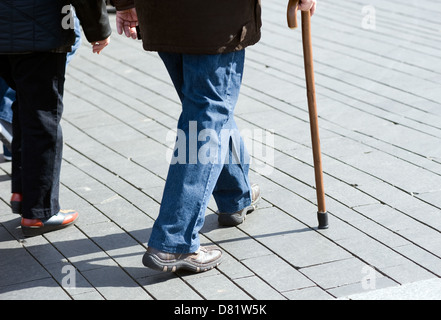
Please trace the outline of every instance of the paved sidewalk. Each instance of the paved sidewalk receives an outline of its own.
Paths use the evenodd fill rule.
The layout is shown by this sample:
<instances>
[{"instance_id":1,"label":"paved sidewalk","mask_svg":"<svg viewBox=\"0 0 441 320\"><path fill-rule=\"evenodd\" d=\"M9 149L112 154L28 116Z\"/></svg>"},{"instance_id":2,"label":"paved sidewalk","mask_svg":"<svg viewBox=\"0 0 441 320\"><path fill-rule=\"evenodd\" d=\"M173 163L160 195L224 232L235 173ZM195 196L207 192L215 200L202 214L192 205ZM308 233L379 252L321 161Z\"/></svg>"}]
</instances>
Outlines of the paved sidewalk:
<instances>
[{"instance_id":1,"label":"paved sidewalk","mask_svg":"<svg viewBox=\"0 0 441 320\"><path fill-rule=\"evenodd\" d=\"M286 1L264 0L263 4L264 24L262 42L248 50L242 93L237 109L237 125L252 137L247 143L253 158L251 179L261 185L263 198L259 210L248 216L244 224L234 228L220 228L217 223L216 206L211 202L201 236L204 243L214 243L225 251L225 260L218 268L198 275L184 273L164 274L144 268L141 261L153 222L157 216L168 165L167 161L180 108L178 98L158 55L142 51L141 43L113 34L110 46L100 55L93 55L86 41L68 68L63 123L65 144L61 183L61 206L78 210L82 216L75 227L24 240L19 227L19 218L9 210L11 163L0 163L0 299L104 299L177 300L404 299L440 299L441 253L441 47L441 3L426 0L414 1L350 0L321 1L313 21L313 39L326 197L330 221L329 230L317 230L315 191L300 32L287 29L285 18Z\"/></svg>"}]
</instances>

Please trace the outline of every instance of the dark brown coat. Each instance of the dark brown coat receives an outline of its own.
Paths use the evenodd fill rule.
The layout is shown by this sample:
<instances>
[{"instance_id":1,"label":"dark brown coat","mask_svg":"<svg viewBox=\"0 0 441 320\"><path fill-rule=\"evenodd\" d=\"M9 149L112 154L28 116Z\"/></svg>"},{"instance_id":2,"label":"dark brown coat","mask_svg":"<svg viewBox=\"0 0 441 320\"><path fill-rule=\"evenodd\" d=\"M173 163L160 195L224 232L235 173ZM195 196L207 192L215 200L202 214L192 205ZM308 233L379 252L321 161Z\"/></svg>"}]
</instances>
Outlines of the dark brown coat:
<instances>
[{"instance_id":1,"label":"dark brown coat","mask_svg":"<svg viewBox=\"0 0 441 320\"><path fill-rule=\"evenodd\" d=\"M150 51L158 51L194 54L210 54L225 53L239 50L256 43L260 40L261 16L261 7L260 0L113 0L118 10L125 9L136 6L144 49Z\"/></svg>"}]
</instances>

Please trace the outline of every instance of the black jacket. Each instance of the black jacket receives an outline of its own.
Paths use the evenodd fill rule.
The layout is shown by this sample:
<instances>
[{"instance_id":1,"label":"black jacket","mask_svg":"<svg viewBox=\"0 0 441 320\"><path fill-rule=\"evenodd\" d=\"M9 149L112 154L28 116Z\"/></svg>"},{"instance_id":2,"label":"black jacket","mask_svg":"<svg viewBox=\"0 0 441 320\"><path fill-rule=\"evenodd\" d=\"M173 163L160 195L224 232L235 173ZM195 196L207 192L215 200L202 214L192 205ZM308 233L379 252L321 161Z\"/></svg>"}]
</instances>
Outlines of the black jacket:
<instances>
[{"instance_id":1,"label":"black jacket","mask_svg":"<svg viewBox=\"0 0 441 320\"><path fill-rule=\"evenodd\" d=\"M136 7L144 49L151 51L160 51L193 54L213 54L226 53L243 49L258 42L261 36L261 0L113 0L117 10L121 10Z\"/></svg>"},{"instance_id":2,"label":"black jacket","mask_svg":"<svg viewBox=\"0 0 441 320\"><path fill-rule=\"evenodd\" d=\"M69 51L75 39L74 30L70 28L67 6L71 3L75 7L77 15L81 23L84 32L88 41L93 42L105 39L111 34L111 29L109 24L105 1L103 0L0 0L0 53L21 53L46 51L65 52Z\"/></svg>"}]
</instances>

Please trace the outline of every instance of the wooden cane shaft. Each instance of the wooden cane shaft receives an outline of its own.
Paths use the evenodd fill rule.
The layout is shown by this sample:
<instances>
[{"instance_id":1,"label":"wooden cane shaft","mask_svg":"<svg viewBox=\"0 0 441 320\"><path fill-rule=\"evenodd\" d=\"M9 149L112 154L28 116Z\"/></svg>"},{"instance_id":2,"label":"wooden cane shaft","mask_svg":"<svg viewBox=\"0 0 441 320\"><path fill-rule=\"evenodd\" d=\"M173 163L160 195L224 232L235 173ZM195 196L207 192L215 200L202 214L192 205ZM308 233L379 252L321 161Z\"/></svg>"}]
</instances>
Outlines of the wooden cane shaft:
<instances>
[{"instance_id":1,"label":"wooden cane shaft","mask_svg":"<svg viewBox=\"0 0 441 320\"><path fill-rule=\"evenodd\" d=\"M310 122L314 164L318 208L319 212L324 213L326 212L325 197L323 182L323 173L321 155L317 107L315 89L315 85L313 61L313 54L311 36L311 19L309 11L302 11L302 34L304 55L305 71L307 90L308 105L309 111Z\"/></svg>"}]
</instances>

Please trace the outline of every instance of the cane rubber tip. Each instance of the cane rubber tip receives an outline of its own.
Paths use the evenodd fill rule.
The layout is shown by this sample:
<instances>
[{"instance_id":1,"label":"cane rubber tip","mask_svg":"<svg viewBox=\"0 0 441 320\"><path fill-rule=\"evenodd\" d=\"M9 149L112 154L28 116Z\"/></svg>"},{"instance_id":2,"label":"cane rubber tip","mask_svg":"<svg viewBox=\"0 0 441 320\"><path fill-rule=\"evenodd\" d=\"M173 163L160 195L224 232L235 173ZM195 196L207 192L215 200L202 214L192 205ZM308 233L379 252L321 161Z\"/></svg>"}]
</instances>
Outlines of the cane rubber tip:
<instances>
[{"instance_id":1,"label":"cane rubber tip","mask_svg":"<svg viewBox=\"0 0 441 320\"><path fill-rule=\"evenodd\" d=\"M328 217L328 213L326 212L318 212L317 215L318 220L319 224L318 229L322 230L327 229L329 228Z\"/></svg>"}]
</instances>

